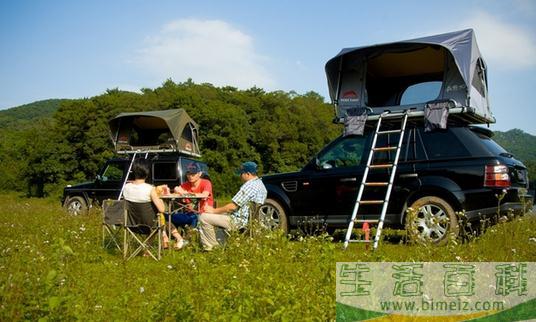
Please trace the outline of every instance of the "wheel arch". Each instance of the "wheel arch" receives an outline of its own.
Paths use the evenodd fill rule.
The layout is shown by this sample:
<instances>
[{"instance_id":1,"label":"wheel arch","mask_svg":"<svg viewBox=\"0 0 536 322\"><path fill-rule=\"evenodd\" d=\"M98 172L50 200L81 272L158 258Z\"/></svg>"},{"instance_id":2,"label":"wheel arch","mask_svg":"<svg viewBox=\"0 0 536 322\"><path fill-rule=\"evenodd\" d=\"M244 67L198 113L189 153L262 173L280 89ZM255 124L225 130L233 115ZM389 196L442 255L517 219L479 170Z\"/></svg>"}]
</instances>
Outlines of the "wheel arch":
<instances>
[{"instance_id":1,"label":"wheel arch","mask_svg":"<svg viewBox=\"0 0 536 322\"><path fill-rule=\"evenodd\" d=\"M279 203L285 212L287 216L287 217L292 216L292 211L290 205L290 200L283 190L275 185L271 184L267 184L266 186L267 192L267 198L273 199Z\"/></svg>"},{"instance_id":2,"label":"wheel arch","mask_svg":"<svg viewBox=\"0 0 536 322\"><path fill-rule=\"evenodd\" d=\"M407 209L418 199L428 196L438 197L446 201L453 209L456 212L463 210L465 201L465 196L458 185L451 180L443 177L441 180L434 180L425 184L421 185L419 189L411 193L406 200L400 216L401 220L400 224L404 224Z\"/></svg>"}]
</instances>

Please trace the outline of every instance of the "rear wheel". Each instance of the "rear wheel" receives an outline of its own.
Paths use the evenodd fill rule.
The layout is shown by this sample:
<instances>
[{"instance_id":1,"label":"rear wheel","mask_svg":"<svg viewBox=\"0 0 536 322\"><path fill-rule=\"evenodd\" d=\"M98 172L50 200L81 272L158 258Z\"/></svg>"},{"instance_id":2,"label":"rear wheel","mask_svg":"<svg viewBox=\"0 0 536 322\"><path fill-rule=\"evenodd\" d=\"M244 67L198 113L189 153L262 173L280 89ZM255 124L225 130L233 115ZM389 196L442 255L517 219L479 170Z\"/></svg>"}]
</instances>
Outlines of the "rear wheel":
<instances>
[{"instance_id":1,"label":"rear wheel","mask_svg":"<svg viewBox=\"0 0 536 322\"><path fill-rule=\"evenodd\" d=\"M260 206L259 211L259 220L262 226L271 230L280 228L283 232L288 233L288 223L286 214L283 208L278 201L268 198L263 205Z\"/></svg>"},{"instance_id":2,"label":"rear wheel","mask_svg":"<svg viewBox=\"0 0 536 322\"><path fill-rule=\"evenodd\" d=\"M88 207L87 203L83 197L79 196L72 196L74 197L70 197L65 201L64 205L64 209L70 214L75 216L82 215L86 215L88 212Z\"/></svg>"},{"instance_id":3,"label":"rear wheel","mask_svg":"<svg viewBox=\"0 0 536 322\"><path fill-rule=\"evenodd\" d=\"M455 212L448 202L438 197L432 196L426 196L415 201L411 206L415 213L408 213L406 217L406 228L410 239L415 240L420 242L431 243L440 245L446 243L449 238L457 238L459 231L459 227L457 218Z\"/></svg>"}]
</instances>

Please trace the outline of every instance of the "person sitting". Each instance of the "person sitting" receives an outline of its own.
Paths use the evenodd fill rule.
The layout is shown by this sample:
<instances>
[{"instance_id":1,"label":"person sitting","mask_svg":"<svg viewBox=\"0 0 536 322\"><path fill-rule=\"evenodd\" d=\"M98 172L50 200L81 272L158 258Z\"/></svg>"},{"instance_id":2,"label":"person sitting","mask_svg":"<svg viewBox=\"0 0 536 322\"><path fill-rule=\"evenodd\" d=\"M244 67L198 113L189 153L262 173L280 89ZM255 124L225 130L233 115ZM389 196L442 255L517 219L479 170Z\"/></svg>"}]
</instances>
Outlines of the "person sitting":
<instances>
[{"instance_id":1,"label":"person sitting","mask_svg":"<svg viewBox=\"0 0 536 322\"><path fill-rule=\"evenodd\" d=\"M178 211L171 214L171 222L173 226L171 233L177 241L174 248L178 250L182 249L188 242L181 236L176 227L183 227L188 226L193 227L197 227L197 212L203 212L207 206L213 207L213 200L212 185L210 181L202 178L202 169L198 163L192 162L187 166L186 170L187 182L184 183L174 188L174 192L180 195L188 195L190 194L201 199L199 201L199 210L191 209ZM164 248L169 247L169 237L164 233Z\"/></svg>"},{"instance_id":2,"label":"person sitting","mask_svg":"<svg viewBox=\"0 0 536 322\"><path fill-rule=\"evenodd\" d=\"M163 213L165 210L164 202L159 198L154 186L145 182L149 173L149 164L147 160L143 159L137 159L132 166L132 172L134 176L134 181L127 183L124 188L123 193L124 199L131 202L143 203L148 202L152 202L158 211Z\"/></svg>"},{"instance_id":3,"label":"person sitting","mask_svg":"<svg viewBox=\"0 0 536 322\"><path fill-rule=\"evenodd\" d=\"M165 204L158 196L156 189L154 186L145 182L149 174L149 165L148 160L143 159L139 159L134 161L131 169L134 176L134 180L126 184L123 191L123 196L126 201L137 203L145 203L152 202L158 212L163 213L165 212ZM143 219L145 225L152 226L154 218L147 217ZM146 252L143 256L147 256Z\"/></svg>"},{"instance_id":4,"label":"person sitting","mask_svg":"<svg viewBox=\"0 0 536 322\"><path fill-rule=\"evenodd\" d=\"M219 245L214 228L219 227L223 228L228 231L243 228L247 226L249 218L249 203L252 202L259 204L263 204L267 196L267 191L262 181L257 174L257 163L249 161L243 163L237 173L244 182L239 191L232 197L232 202L218 208L214 208L211 206L206 206L203 213L199 216L200 228L200 236L201 242L205 250L208 251Z\"/></svg>"}]
</instances>

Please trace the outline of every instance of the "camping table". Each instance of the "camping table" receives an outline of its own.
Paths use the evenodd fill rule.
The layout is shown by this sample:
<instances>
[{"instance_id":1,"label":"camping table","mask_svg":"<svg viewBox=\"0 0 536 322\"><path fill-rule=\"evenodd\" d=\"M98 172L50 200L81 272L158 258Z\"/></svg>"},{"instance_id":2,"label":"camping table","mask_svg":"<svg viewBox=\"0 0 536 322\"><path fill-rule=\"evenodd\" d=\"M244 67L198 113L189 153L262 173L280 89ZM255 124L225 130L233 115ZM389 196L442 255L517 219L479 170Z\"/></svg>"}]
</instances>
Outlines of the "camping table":
<instances>
[{"instance_id":1,"label":"camping table","mask_svg":"<svg viewBox=\"0 0 536 322\"><path fill-rule=\"evenodd\" d=\"M167 207L169 215L168 222L168 237L171 241L171 212L182 209L191 211L193 210L188 208L188 204L184 203L185 200L189 200L194 206L194 208L197 208L197 212L199 212L200 201L207 198L203 197L199 197L192 194L182 194L184 195L176 194L164 194L159 196L163 201L167 203ZM178 207L174 207L174 201L177 201ZM196 210L193 211L196 212Z\"/></svg>"}]
</instances>

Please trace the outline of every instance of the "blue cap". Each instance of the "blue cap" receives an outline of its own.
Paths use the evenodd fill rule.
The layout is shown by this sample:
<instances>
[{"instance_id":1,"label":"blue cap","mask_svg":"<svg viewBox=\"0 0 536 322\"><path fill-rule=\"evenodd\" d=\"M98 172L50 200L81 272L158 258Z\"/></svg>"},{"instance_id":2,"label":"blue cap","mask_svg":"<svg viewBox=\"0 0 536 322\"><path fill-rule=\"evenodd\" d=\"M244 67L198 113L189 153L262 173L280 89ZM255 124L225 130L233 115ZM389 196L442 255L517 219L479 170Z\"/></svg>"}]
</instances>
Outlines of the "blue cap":
<instances>
[{"instance_id":1,"label":"blue cap","mask_svg":"<svg viewBox=\"0 0 536 322\"><path fill-rule=\"evenodd\" d=\"M239 169L237 169L236 174L239 175L243 173L246 173L257 174L257 165L256 163L251 161L247 161L247 162L242 163Z\"/></svg>"},{"instance_id":2,"label":"blue cap","mask_svg":"<svg viewBox=\"0 0 536 322\"><path fill-rule=\"evenodd\" d=\"M189 163L186 169L186 173L195 174L202 172L201 166L197 163Z\"/></svg>"}]
</instances>

